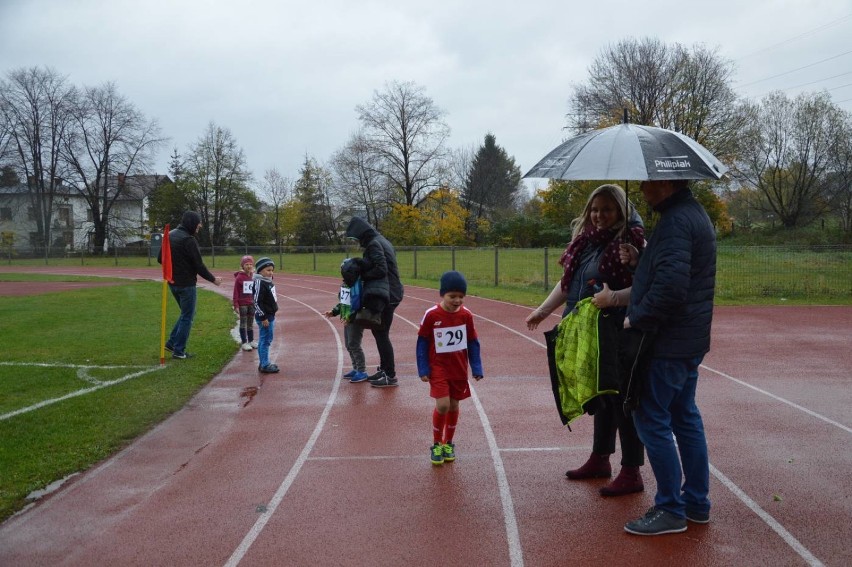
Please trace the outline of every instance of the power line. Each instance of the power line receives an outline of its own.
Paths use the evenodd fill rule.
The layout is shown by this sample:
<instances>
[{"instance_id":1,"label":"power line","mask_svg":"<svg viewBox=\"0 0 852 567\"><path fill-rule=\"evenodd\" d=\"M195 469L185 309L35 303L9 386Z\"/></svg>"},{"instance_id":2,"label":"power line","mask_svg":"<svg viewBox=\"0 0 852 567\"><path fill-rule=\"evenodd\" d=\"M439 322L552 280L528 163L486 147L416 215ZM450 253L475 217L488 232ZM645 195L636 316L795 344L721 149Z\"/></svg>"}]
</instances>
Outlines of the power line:
<instances>
[{"instance_id":1,"label":"power line","mask_svg":"<svg viewBox=\"0 0 852 567\"><path fill-rule=\"evenodd\" d=\"M783 90L789 90L818 83L843 76L852 74L852 71L847 72L835 75L821 79L805 83L803 83L782 89Z\"/></svg>"},{"instance_id":2,"label":"power line","mask_svg":"<svg viewBox=\"0 0 852 567\"><path fill-rule=\"evenodd\" d=\"M835 59L848 54L852 53L852 49L834 56L826 58L804 66L754 81L739 85L739 88L749 86L768 80L793 73L819 64L828 61Z\"/></svg>"},{"instance_id":3,"label":"power line","mask_svg":"<svg viewBox=\"0 0 852 567\"><path fill-rule=\"evenodd\" d=\"M852 14L847 14L847 15L828 23L793 37L742 56L736 60L739 61L787 44L807 36L812 35L827 28L832 27L848 19L852 18Z\"/></svg>"}]
</instances>

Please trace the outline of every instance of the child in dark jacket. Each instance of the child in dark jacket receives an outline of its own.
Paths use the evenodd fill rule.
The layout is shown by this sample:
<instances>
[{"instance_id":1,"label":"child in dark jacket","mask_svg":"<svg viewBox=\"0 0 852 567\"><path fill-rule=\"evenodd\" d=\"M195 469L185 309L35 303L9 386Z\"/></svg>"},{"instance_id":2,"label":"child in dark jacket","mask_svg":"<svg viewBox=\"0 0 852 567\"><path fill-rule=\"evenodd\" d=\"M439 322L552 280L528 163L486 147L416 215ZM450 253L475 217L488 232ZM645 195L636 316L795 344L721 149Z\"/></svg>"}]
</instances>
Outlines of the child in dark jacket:
<instances>
[{"instance_id":1,"label":"child in dark jacket","mask_svg":"<svg viewBox=\"0 0 852 567\"><path fill-rule=\"evenodd\" d=\"M274 337L275 315L278 309L276 289L273 280L275 266L273 261L267 257L257 260L253 286L255 317L259 327L259 344L258 348L259 362L258 370L262 373L276 373L280 371L278 366L269 361L269 348Z\"/></svg>"},{"instance_id":2,"label":"child in dark jacket","mask_svg":"<svg viewBox=\"0 0 852 567\"><path fill-rule=\"evenodd\" d=\"M344 374L344 378L349 378L351 383L365 382L369 376L366 371L366 361L362 347L363 327L354 323L354 319L361 306L362 296L362 288L359 276L360 270L357 265L359 259L347 258L341 265L341 273L343 277L338 297L338 304L331 310L325 313L326 317L339 316L344 323L344 337L346 349L349 353L352 364L352 370Z\"/></svg>"},{"instance_id":3,"label":"child in dark jacket","mask_svg":"<svg viewBox=\"0 0 852 567\"><path fill-rule=\"evenodd\" d=\"M254 322L253 282L254 266L254 260L251 255L242 256L240 263L241 270L234 273L235 280L232 300L234 309L239 318L239 330L242 350L249 351L258 347L258 343L254 340L254 332L253 328Z\"/></svg>"}]
</instances>

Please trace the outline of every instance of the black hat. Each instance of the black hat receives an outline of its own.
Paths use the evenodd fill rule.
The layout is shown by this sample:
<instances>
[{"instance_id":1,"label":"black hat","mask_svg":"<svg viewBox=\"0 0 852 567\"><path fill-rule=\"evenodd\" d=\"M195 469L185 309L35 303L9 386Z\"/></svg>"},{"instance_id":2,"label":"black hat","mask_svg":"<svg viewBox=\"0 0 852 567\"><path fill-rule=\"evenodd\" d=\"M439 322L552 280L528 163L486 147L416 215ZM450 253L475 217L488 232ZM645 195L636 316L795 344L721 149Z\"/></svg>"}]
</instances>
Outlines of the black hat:
<instances>
[{"instance_id":1,"label":"black hat","mask_svg":"<svg viewBox=\"0 0 852 567\"><path fill-rule=\"evenodd\" d=\"M268 257L263 257L258 260L255 264L255 269L257 273L261 272L265 267L270 266L275 266L273 260Z\"/></svg>"},{"instance_id":2,"label":"black hat","mask_svg":"<svg viewBox=\"0 0 852 567\"><path fill-rule=\"evenodd\" d=\"M466 294L467 288L467 283L463 275L457 271L447 271L441 276L439 293L441 296L450 291L457 291Z\"/></svg>"}]
</instances>

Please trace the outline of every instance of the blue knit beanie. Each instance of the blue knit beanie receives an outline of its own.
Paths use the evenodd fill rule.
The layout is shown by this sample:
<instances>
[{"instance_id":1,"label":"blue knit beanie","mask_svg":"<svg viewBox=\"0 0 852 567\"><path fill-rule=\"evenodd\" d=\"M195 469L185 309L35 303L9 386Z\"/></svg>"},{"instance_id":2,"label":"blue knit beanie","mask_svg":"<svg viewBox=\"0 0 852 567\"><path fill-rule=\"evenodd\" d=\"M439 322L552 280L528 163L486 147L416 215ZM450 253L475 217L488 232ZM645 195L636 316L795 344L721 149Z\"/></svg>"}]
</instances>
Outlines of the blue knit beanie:
<instances>
[{"instance_id":1,"label":"blue knit beanie","mask_svg":"<svg viewBox=\"0 0 852 567\"><path fill-rule=\"evenodd\" d=\"M439 293L442 297L446 293L452 291L460 292L466 295L467 287L467 283L463 275L457 271L447 271L441 276Z\"/></svg>"},{"instance_id":2,"label":"blue knit beanie","mask_svg":"<svg viewBox=\"0 0 852 567\"><path fill-rule=\"evenodd\" d=\"M263 257L258 260L255 264L255 269L258 274L266 267L270 265L274 267L275 265L271 258Z\"/></svg>"}]
</instances>

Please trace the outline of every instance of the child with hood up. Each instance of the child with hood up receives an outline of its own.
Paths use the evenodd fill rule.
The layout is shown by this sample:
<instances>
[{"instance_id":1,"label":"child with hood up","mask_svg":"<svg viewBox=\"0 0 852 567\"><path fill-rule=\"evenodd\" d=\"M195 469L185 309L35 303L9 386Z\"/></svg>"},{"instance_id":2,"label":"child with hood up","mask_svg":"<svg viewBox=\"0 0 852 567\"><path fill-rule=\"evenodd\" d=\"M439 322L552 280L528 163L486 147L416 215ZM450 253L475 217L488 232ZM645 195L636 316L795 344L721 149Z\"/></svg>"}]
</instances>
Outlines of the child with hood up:
<instances>
[{"instance_id":1,"label":"child with hood up","mask_svg":"<svg viewBox=\"0 0 852 567\"><path fill-rule=\"evenodd\" d=\"M254 339L254 332L253 328L254 320L253 286L254 260L251 255L246 255L241 258L240 265L241 270L234 272L233 308L239 319L239 329L242 351L249 351L258 347L258 343Z\"/></svg>"}]
</instances>

